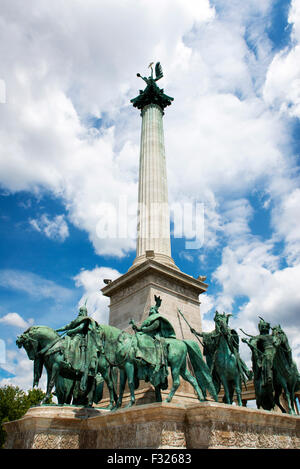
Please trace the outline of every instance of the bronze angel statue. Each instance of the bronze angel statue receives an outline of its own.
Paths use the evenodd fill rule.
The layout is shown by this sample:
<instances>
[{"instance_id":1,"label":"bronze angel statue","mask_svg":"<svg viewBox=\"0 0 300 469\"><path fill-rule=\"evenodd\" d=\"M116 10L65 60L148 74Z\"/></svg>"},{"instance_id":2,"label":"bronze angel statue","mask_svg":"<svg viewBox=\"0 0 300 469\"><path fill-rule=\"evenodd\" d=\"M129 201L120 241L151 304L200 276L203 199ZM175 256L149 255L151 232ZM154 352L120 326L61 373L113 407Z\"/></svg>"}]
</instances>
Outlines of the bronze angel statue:
<instances>
[{"instance_id":1,"label":"bronze angel statue","mask_svg":"<svg viewBox=\"0 0 300 469\"><path fill-rule=\"evenodd\" d=\"M155 66L155 78L153 75L153 68L154 62L151 62L147 68L151 68L151 75L148 77L144 77L139 73L136 75L141 78L146 82L147 86L144 90L140 90L140 94L135 98L131 99L133 106L139 109L143 109L146 105L151 104L158 104L163 110L166 106L170 105L174 98L168 96L164 94L164 90L159 88L156 83L156 82L163 77L162 65L158 61Z\"/></svg>"}]
</instances>

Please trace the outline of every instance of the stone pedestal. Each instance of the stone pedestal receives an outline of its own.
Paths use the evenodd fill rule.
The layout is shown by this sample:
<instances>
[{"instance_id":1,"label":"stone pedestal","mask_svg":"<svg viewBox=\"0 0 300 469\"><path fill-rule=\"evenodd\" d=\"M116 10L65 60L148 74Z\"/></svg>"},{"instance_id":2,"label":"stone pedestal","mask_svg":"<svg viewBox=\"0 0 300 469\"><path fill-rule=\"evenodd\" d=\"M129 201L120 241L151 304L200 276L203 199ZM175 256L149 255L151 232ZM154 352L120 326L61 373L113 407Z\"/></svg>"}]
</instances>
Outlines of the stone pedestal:
<instances>
[{"instance_id":1,"label":"stone pedestal","mask_svg":"<svg viewBox=\"0 0 300 469\"><path fill-rule=\"evenodd\" d=\"M85 409L68 406L59 407L53 406L31 408L22 419L4 424L7 435L6 448L67 449L122 449L126 448L139 449L143 448L194 449L300 449L300 417L210 402L205 402L189 406L170 403L156 403L138 406L128 409L121 409L115 412L110 412L97 408Z\"/></svg>"},{"instance_id":2,"label":"stone pedestal","mask_svg":"<svg viewBox=\"0 0 300 469\"><path fill-rule=\"evenodd\" d=\"M160 314L169 320L175 330L177 339L196 339L183 319L178 317L178 307L182 312L190 325L198 331L202 330L199 295L207 290L208 285L203 282L188 275L178 270L156 261L155 258L149 259L107 285L102 289L102 293L106 296L110 297L110 307L109 324L118 328L132 332L132 328L128 325L131 318L138 324L139 324L148 317L150 306L155 305L154 295L160 296L163 301L159 310Z\"/></svg>"}]
</instances>

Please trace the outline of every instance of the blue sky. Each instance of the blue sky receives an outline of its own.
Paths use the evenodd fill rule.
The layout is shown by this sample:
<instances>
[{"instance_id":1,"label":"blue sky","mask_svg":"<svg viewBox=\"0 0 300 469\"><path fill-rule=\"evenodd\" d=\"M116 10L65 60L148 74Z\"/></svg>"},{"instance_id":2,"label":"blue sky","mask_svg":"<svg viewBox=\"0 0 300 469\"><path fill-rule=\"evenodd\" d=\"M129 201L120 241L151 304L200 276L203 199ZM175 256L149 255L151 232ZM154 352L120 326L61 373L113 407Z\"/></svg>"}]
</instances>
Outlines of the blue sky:
<instances>
[{"instance_id":1,"label":"blue sky","mask_svg":"<svg viewBox=\"0 0 300 469\"><path fill-rule=\"evenodd\" d=\"M129 103L143 85L135 73L146 74L150 61L161 61L164 73L161 85L175 102L165 110L164 123L170 206L200 203L204 205L204 241L200 249L186 249L186 238L172 239L172 256L181 270L193 276L206 275L209 288L201 298L204 331L213 329L212 314L217 309L233 314L232 325L256 334L258 315L263 316L274 325L279 322L288 334L296 362L300 365L300 302L299 283L300 269L299 190L300 115L300 0L209 1L205 0L123 1L66 1L30 0L26 3L3 0L1 11L0 117L1 121L0 188L0 338L5 345L0 384L9 382L29 389L32 379L31 362L15 346L16 336L32 323L59 327L73 319L80 304L86 300L90 313L99 321L108 321L108 301L100 292L105 277L115 278L129 269L135 256L135 225L141 116ZM102 239L98 232L108 205L120 216L120 200L126 203L131 230L128 236ZM243 358L249 360L249 351L242 347Z\"/></svg>"}]
</instances>

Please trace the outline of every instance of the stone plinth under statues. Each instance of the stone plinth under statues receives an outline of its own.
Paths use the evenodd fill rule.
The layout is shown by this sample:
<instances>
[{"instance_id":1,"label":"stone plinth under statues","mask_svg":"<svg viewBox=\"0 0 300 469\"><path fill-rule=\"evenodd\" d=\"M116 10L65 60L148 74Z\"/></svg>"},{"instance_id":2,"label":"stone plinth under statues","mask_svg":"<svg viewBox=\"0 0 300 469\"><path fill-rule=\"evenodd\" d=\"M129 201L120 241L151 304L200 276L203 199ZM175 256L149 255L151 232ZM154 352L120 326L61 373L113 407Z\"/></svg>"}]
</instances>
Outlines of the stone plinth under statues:
<instances>
[{"instance_id":1,"label":"stone plinth under statues","mask_svg":"<svg viewBox=\"0 0 300 469\"><path fill-rule=\"evenodd\" d=\"M171 403L153 403L110 412L97 408L86 409L69 406L58 407L54 406L31 408L22 419L4 424L7 435L6 448L55 449L119 449L126 448L139 449L143 448L196 449L300 449L300 419L294 416L212 402L204 402L189 406Z\"/></svg>"}]
</instances>

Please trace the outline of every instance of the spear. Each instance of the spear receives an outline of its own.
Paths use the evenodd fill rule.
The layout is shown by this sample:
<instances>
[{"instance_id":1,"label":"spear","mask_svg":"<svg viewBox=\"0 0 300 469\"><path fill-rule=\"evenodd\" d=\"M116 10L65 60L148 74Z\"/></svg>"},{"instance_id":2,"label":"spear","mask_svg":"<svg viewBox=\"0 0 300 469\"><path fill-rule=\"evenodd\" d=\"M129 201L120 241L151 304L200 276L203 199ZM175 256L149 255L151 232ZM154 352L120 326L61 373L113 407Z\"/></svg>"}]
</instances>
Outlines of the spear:
<instances>
[{"instance_id":1,"label":"spear","mask_svg":"<svg viewBox=\"0 0 300 469\"><path fill-rule=\"evenodd\" d=\"M255 337L255 336L248 334L244 331L243 330L242 328L239 329L246 335L252 338Z\"/></svg>"},{"instance_id":2,"label":"spear","mask_svg":"<svg viewBox=\"0 0 300 469\"><path fill-rule=\"evenodd\" d=\"M178 311L190 329L192 331L193 328L190 325L183 314L180 310L181 309L177 308L178 310ZM204 346L203 344L196 333L192 332L194 334L201 345Z\"/></svg>"}]
</instances>

